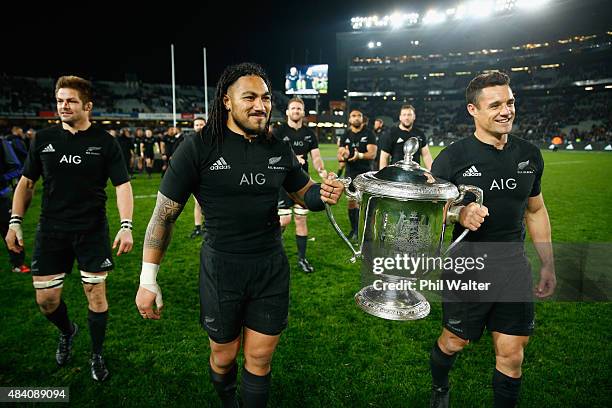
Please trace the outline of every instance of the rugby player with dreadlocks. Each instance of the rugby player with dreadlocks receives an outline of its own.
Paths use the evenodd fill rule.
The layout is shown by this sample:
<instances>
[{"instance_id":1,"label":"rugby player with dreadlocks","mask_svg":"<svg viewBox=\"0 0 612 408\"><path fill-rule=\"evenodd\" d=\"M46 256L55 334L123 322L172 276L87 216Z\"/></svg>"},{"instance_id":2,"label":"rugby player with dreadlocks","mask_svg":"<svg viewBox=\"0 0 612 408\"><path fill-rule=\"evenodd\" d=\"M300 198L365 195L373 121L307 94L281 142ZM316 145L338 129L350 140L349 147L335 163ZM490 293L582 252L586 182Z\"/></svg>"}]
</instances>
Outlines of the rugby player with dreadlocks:
<instances>
[{"instance_id":1,"label":"rugby player with dreadlocks","mask_svg":"<svg viewBox=\"0 0 612 408\"><path fill-rule=\"evenodd\" d=\"M315 184L303 170L291 146L273 137L269 129L272 106L270 81L261 67L250 62L227 67L219 80L209 121L201 132L186 137L171 161L159 189L157 203L148 226L143 247L143 262L136 304L142 317L146 319L160 319L163 306L161 291L156 279L161 261L169 245L172 229L189 196L194 195L205 213L205 229L200 260L200 320L209 337L211 350L209 371L211 381L225 407L237 407L237 355L242 345L244 356L244 365L241 376L241 394L244 407L265 407L268 400L271 377L271 358L287 322L289 299L289 265L282 245L280 224L277 212L277 197L282 186L293 200L311 211L322 211L327 204L336 204L343 191L343 185L332 176L324 179L322 184Z\"/></svg>"}]
</instances>

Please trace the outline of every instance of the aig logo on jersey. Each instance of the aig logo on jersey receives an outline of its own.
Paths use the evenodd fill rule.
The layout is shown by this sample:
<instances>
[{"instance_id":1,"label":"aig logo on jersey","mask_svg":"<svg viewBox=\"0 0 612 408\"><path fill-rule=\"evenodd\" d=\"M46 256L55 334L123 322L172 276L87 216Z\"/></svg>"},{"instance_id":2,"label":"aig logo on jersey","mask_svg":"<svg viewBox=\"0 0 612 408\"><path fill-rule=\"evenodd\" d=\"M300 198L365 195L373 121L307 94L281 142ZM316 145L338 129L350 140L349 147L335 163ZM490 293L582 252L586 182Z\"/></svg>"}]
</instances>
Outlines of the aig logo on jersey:
<instances>
[{"instance_id":1,"label":"aig logo on jersey","mask_svg":"<svg viewBox=\"0 0 612 408\"><path fill-rule=\"evenodd\" d=\"M241 187L244 184L249 185L253 185L255 184L260 185L264 185L266 182L265 175L262 173L255 173L257 174L249 173L243 173L241 179L240 183Z\"/></svg>"},{"instance_id":2,"label":"aig logo on jersey","mask_svg":"<svg viewBox=\"0 0 612 408\"><path fill-rule=\"evenodd\" d=\"M493 179L490 187L490 191L497 190L513 190L517 187L517 183L515 179L513 178L503 179L505 178L500 178L499 180L495 179Z\"/></svg>"},{"instance_id":3,"label":"aig logo on jersey","mask_svg":"<svg viewBox=\"0 0 612 408\"><path fill-rule=\"evenodd\" d=\"M523 162L519 162L517 166L517 174L534 174L535 170L534 165L530 164L530 160L528 160Z\"/></svg>"},{"instance_id":4,"label":"aig logo on jersey","mask_svg":"<svg viewBox=\"0 0 612 408\"><path fill-rule=\"evenodd\" d=\"M81 156L77 155L63 155L60 160L59 163L75 164L77 165L81 164L82 160Z\"/></svg>"}]
</instances>

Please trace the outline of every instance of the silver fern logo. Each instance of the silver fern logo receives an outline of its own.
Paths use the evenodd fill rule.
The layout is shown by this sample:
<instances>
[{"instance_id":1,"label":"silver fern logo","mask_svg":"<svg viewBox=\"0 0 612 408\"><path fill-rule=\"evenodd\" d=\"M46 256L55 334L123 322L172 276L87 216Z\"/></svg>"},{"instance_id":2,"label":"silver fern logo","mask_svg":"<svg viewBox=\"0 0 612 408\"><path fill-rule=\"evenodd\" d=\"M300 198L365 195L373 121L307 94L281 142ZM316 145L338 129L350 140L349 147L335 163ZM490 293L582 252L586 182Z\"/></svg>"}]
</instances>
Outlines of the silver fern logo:
<instances>
[{"instance_id":1,"label":"silver fern logo","mask_svg":"<svg viewBox=\"0 0 612 408\"><path fill-rule=\"evenodd\" d=\"M521 162L518 163L517 170L523 170L529 165L530 161L528 159L527 161Z\"/></svg>"},{"instance_id":2,"label":"silver fern logo","mask_svg":"<svg viewBox=\"0 0 612 408\"><path fill-rule=\"evenodd\" d=\"M278 163L281 160L282 156L277 156L279 157L271 157L269 160L269 165L274 165Z\"/></svg>"}]
</instances>

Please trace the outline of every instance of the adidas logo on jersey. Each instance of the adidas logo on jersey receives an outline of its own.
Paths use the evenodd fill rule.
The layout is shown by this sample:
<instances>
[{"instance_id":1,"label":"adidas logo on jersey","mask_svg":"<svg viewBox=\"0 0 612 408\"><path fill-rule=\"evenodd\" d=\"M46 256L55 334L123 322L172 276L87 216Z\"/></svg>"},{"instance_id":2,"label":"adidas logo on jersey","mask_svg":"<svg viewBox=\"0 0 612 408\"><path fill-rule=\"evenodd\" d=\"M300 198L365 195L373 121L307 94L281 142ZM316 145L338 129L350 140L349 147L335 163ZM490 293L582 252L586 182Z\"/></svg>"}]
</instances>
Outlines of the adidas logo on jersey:
<instances>
[{"instance_id":1,"label":"adidas logo on jersey","mask_svg":"<svg viewBox=\"0 0 612 408\"><path fill-rule=\"evenodd\" d=\"M112 265L112 261L111 263L110 259L106 258L102 263L100 266L100 268L104 268L111 267Z\"/></svg>"},{"instance_id":2,"label":"adidas logo on jersey","mask_svg":"<svg viewBox=\"0 0 612 408\"><path fill-rule=\"evenodd\" d=\"M53 144L49 144L40 152L43 153L50 153L55 152L55 150L52 145Z\"/></svg>"},{"instance_id":3,"label":"adidas logo on jersey","mask_svg":"<svg viewBox=\"0 0 612 408\"><path fill-rule=\"evenodd\" d=\"M472 177L481 176L481 174L473 164L472 166L463 173L463 177Z\"/></svg>"},{"instance_id":4,"label":"adidas logo on jersey","mask_svg":"<svg viewBox=\"0 0 612 408\"><path fill-rule=\"evenodd\" d=\"M225 161L223 157L220 157L214 164L210 166L210 170L218 170L231 169L231 166Z\"/></svg>"},{"instance_id":5,"label":"adidas logo on jersey","mask_svg":"<svg viewBox=\"0 0 612 408\"><path fill-rule=\"evenodd\" d=\"M290 142L290 138L287 136L285 136L282 140L285 142Z\"/></svg>"},{"instance_id":6,"label":"adidas logo on jersey","mask_svg":"<svg viewBox=\"0 0 612 408\"><path fill-rule=\"evenodd\" d=\"M396 143L403 143L404 141L404 139L400 137L400 138L397 139Z\"/></svg>"}]
</instances>

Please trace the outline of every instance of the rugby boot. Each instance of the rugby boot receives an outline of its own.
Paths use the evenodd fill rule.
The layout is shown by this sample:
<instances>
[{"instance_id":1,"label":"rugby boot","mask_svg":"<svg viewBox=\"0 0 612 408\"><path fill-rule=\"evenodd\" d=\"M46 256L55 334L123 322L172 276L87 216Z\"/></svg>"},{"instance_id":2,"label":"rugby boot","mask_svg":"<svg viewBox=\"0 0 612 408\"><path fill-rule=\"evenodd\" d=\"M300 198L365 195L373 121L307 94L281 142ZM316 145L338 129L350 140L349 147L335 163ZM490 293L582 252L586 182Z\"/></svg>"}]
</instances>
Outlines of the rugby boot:
<instances>
[{"instance_id":1,"label":"rugby boot","mask_svg":"<svg viewBox=\"0 0 612 408\"><path fill-rule=\"evenodd\" d=\"M432 391L430 403L430 408L449 408L449 387L439 387L433 386Z\"/></svg>"},{"instance_id":2,"label":"rugby boot","mask_svg":"<svg viewBox=\"0 0 612 408\"><path fill-rule=\"evenodd\" d=\"M31 271L29 267L27 265L23 264L23 265L15 267L12 268L12 271L16 273L30 273Z\"/></svg>"},{"instance_id":3,"label":"rugby boot","mask_svg":"<svg viewBox=\"0 0 612 408\"><path fill-rule=\"evenodd\" d=\"M298 261L298 265L304 273L310 273L314 272L314 267L310 264L306 258L299 258Z\"/></svg>"},{"instance_id":4,"label":"rugby boot","mask_svg":"<svg viewBox=\"0 0 612 408\"><path fill-rule=\"evenodd\" d=\"M69 362L71 358L73 340L76 335L78 331L78 325L73 322L73 332L67 335L60 333L58 345L56 352L56 361L59 366L63 366Z\"/></svg>"},{"instance_id":5,"label":"rugby boot","mask_svg":"<svg viewBox=\"0 0 612 408\"><path fill-rule=\"evenodd\" d=\"M93 353L90 360L91 372L92 379L96 381L101 382L105 381L109 375L109 371L106 367L104 360L101 354L97 354Z\"/></svg>"}]
</instances>

